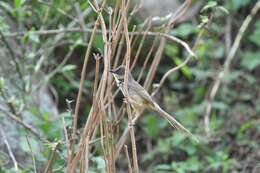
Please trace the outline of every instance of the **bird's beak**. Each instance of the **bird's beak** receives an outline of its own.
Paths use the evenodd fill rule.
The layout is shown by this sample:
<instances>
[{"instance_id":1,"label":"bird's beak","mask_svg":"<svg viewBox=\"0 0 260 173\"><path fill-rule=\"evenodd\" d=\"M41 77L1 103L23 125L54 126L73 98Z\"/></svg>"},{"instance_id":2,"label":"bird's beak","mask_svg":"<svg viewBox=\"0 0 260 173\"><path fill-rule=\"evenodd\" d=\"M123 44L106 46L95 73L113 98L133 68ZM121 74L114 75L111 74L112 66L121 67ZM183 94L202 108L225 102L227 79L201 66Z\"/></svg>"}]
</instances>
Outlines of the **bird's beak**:
<instances>
[{"instance_id":1,"label":"bird's beak","mask_svg":"<svg viewBox=\"0 0 260 173\"><path fill-rule=\"evenodd\" d=\"M111 73L115 73L117 71L115 69L111 69L110 71Z\"/></svg>"}]
</instances>

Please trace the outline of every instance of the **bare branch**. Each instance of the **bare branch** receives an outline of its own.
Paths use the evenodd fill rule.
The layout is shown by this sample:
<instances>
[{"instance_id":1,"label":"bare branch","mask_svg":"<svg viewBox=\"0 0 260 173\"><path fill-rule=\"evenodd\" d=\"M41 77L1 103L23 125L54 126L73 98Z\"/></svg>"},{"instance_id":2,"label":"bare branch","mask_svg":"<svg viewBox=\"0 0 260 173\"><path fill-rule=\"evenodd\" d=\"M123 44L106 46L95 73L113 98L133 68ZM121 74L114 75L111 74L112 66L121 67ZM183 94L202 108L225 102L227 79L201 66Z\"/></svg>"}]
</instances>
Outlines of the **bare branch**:
<instances>
[{"instance_id":1,"label":"bare branch","mask_svg":"<svg viewBox=\"0 0 260 173\"><path fill-rule=\"evenodd\" d=\"M126 9L124 2L122 4L122 9L123 23L125 36L127 48L126 53L126 59L125 57L126 63L126 69L124 77L124 90L125 96L128 102L128 87L127 89L128 83L128 78L130 62L131 52L131 43L129 38L128 31L127 21L126 14L127 14ZM135 139L134 128L132 120L133 117L131 113L131 109L129 104L127 104L127 108L128 120L130 128L130 132L132 147L133 162L134 168L136 173L139 173L138 161L137 154L136 144Z\"/></svg>"},{"instance_id":2,"label":"bare branch","mask_svg":"<svg viewBox=\"0 0 260 173\"><path fill-rule=\"evenodd\" d=\"M154 96L160 89L168 76L174 72L178 70L184 66L191 60L192 56L190 55L188 55L188 56L183 63L182 63L166 72L162 78L161 79L159 83L157 88L155 89L151 95ZM204 30L202 30L199 34L197 38L193 47L193 49L195 49L204 32Z\"/></svg>"},{"instance_id":3,"label":"bare branch","mask_svg":"<svg viewBox=\"0 0 260 173\"><path fill-rule=\"evenodd\" d=\"M21 35L23 35L29 32L33 34L40 35L49 35L62 33L79 32L87 32L92 33L94 29L87 29L73 28L69 28L67 29L61 29L47 30L29 31L17 32L9 34L6 34L3 36L8 37L15 37ZM194 53L186 42L176 37L165 33L155 32L149 32L145 31L143 32L128 32L129 35L141 35L154 36L166 38L169 40L173 41L181 45L187 50L190 55L196 57L195 53ZM96 33L102 34L102 31L100 30L96 30ZM123 34L123 32L118 32L121 34ZM106 31L107 33L111 31ZM117 31L116 33L118 33Z\"/></svg>"},{"instance_id":4,"label":"bare branch","mask_svg":"<svg viewBox=\"0 0 260 173\"><path fill-rule=\"evenodd\" d=\"M27 135L26 136L26 140L29 147L30 151L32 155L32 159L34 168L34 173L37 173L36 164L34 154L32 150L32 148Z\"/></svg>"},{"instance_id":5,"label":"bare branch","mask_svg":"<svg viewBox=\"0 0 260 173\"><path fill-rule=\"evenodd\" d=\"M0 110L3 112L9 117L16 122L21 125L28 130L34 135L38 138L43 142L46 143L50 143L50 141L49 141L44 137L32 126L23 121L19 118L13 114L0 107Z\"/></svg>"},{"instance_id":6,"label":"bare branch","mask_svg":"<svg viewBox=\"0 0 260 173\"><path fill-rule=\"evenodd\" d=\"M128 169L129 173L132 173L132 168L131 163L128 152L128 148L127 145L124 145L124 151L127 159L128 165Z\"/></svg>"},{"instance_id":7,"label":"bare branch","mask_svg":"<svg viewBox=\"0 0 260 173\"><path fill-rule=\"evenodd\" d=\"M98 18L95 23L93 31L88 44L88 48L87 48L84 60L81 74L80 85L78 93L76 102L76 106L75 111L73 117L73 123L72 140L71 149L71 153L69 157L69 163L73 158L74 153L75 139L77 128L77 124L78 116L80 105L82 95L83 91L85 78L87 65L88 63L90 52L95 35L98 26L98 22L99 18Z\"/></svg>"},{"instance_id":8,"label":"bare branch","mask_svg":"<svg viewBox=\"0 0 260 173\"><path fill-rule=\"evenodd\" d=\"M14 155L8 141L4 131L2 128L1 124L0 126L0 130L1 134L3 137L3 139L7 147L7 149L12 160L14 164L15 170L18 172L19 171L18 166L18 164Z\"/></svg>"},{"instance_id":9,"label":"bare branch","mask_svg":"<svg viewBox=\"0 0 260 173\"><path fill-rule=\"evenodd\" d=\"M58 141L57 143L53 144L52 149L51 147L52 152L49 160L48 161L47 165L45 169L44 173L52 173L52 168L53 164L56 154L56 152L60 143Z\"/></svg>"}]
</instances>

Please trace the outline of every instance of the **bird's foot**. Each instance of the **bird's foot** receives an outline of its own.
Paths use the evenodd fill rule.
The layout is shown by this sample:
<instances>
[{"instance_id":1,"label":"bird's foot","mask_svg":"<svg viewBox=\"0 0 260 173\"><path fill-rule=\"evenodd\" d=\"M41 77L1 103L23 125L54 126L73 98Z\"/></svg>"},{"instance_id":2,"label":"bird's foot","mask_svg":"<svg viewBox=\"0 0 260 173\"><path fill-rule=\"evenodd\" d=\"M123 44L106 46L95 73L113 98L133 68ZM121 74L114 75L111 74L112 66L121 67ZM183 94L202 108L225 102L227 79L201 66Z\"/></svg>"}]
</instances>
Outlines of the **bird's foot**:
<instances>
[{"instance_id":1,"label":"bird's foot","mask_svg":"<svg viewBox=\"0 0 260 173\"><path fill-rule=\"evenodd\" d=\"M129 122L129 127L134 127L135 123L136 122L131 122L130 124Z\"/></svg>"},{"instance_id":2,"label":"bird's foot","mask_svg":"<svg viewBox=\"0 0 260 173\"><path fill-rule=\"evenodd\" d=\"M126 104L128 104L128 102L126 98L123 98L123 102Z\"/></svg>"}]
</instances>

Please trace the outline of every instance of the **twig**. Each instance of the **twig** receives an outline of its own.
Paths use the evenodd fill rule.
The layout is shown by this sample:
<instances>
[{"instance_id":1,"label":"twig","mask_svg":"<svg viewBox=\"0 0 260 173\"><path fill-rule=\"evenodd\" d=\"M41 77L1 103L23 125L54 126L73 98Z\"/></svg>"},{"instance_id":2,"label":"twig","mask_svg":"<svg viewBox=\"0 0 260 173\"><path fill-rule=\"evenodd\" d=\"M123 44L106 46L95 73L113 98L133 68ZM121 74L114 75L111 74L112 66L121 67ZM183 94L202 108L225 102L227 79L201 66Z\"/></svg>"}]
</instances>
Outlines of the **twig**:
<instances>
[{"instance_id":1,"label":"twig","mask_svg":"<svg viewBox=\"0 0 260 173\"><path fill-rule=\"evenodd\" d=\"M114 63L113 68L116 68L118 65L121 54L124 44L124 38L123 36L120 40L118 48L116 52Z\"/></svg>"},{"instance_id":2,"label":"twig","mask_svg":"<svg viewBox=\"0 0 260 173\"><path fill-rule=\"evenodd\" d=\"M97 100L96 96L97 92L98 80L99 76L100 64L101 55L97 54L94 54L95 62L96 60L95 73L94 85L93 94L93 102L96 102L96 98Z\"/></svg>"},{"instance_id":3,"label":"twig","mask_svg":"<svg viewBox=\"0 0 260 173\"><path fill-rule=\"evenodd\" d=\"M79 2L76 2L75 5L74 4L77 13L78 21L80 25L81 29L85 29L86 28L84 20L83 13L81 11ZM87 41L86 38L87 38L85 34L84 36L84 40Z\"/></svg>"},{"instance_id":4,"label":"twig","mask_svg":"<svg viewBox=\"0 0 260 173\"><path fill-rule=\"evenodd\" d=\"M85 140L92 132L98 124L98 116L96 116L98 112L96 111L97 107L98 106L94 106L98 103L94 102L90 111L87 121L85 125L83 134L81 140L82 141L78 150L75 156L74 155L74 151L72 152L71 153L67 168L67 173L72 173L76 167L83 153L86 148L86 140ZM82 95L82 90L85 78L86 68L89 57L90 52L92 43L96 33L97 27L98 26L100 21L101 15L98 15L97 19L95 23L94 29L90 38L90 40L87 48L81 75L80 86L77 99L75 112L74 117L74 127L73 125L74 134L76 133L77 121L78 114L80 102L80 99ZM101 9L103 9L106 0L104 0L102 4ZM100 88L98 88L98 93L97 97L100 97ZM72 150L74 150L75 141L73 139L73 146ZM107 57L105 52L104 57L106 63L106 61ZM98 12L100 13L103 11L101 10ZM109 69L107 67L107 73ZM102 80L101 84L104 81Z\"/></svg>"},{"instance_id":5,"label":"twig","mask_svg":"<svg viewBox=\"0 0 260 173\"><path fill-rule=\"evenodd\" d=\"M28 130L34 135L38 138L43 142L46 143L50 143L50 141L49 141L45 138L32 126L23 121L19 118L13 114L0 107L0 110L5 113L5 114L16 122L21 125Z\"/></svg>"},{"instance_id":6,"label":"twig","mask_svg":"<svg viewBox=\"0 0 260 173\"><path fill-rule=\"evenodd\" d=\"M61 75L65 76L63 77L68 80L68 84L69 82L73 87L78 89L79 87L79 83L71 76L67 74L69 73L65 72L63 72L62 70ZM83 89L83 94L87 94L86 95L89 93L88 89L84 88Z\"/></svg>"},{"instance_id":7,"label":"twig","mask_svg":"<svg viewBox=\"0 0 260 173\"><path fill-rule=\"evenodd\" d=\"M190 5L191 4L191 0L186 0L178 9L172 16L168 23L169 27L170 26L174 25L177 20L182 16L183 16L186 11Z\"/></svg>"},{"instance_id":8,"label":"twig","mask_svg":"<svg viewBox=\"0 0 260 173\"><path fill-rule=\"evenodd\" d=\"M14 114L9 112L4 109L5 108L0 107L0 110L3 112L9 117L16 122L24 127L24 128L28 130L35 136L43 142L46 143L50 144L51 143L48 139L44 137L32 126L23 121L15 115ZM64 159L65 159L64 155L61 152L57 151L60 157Z\"/></svg>"},{"instance_id":9,"label":"twig","mask_svg":"<svg viewBox=\"0 0 260 173\"><path fill-rule=\"evenodd\" d=\"M41 0L37 0L38 2L49 7L53 8L61 14L69 18L70 19L75 21L80 24L80 23L77 18L74 17L68 14L68 12L64 11L61 9L56 7L52 4L47 2L45 2Z\"/></svg>"},{"instance_id":10,"label":"twig","mask_svg":"<svg viewBox=\"0 0 260 173\"><path fill-rule=\"evenodd\" d=\"M32 159L34 168L34 172L37 173L36 164L34 154L32 150L32 148L27 135L25 136L26 138L26 140L29 147L30 151L32 155Z\"/></svg>"},{"instance_id":11,"label":"twig","mask_svg":"<svg viewBox=\"0 0 260 173\"><path fill-rule=\"evenodd\" d=\"M188 56L183 63L182 63L166 72L162 78L161 79L159 83L157 88L155 89L151 95L154 96L160 89L168 76L174 72L178 70L184 66L191 60L192 56L190 55L188 55ZM197 45L200 40L202 35L203 35L204 31L203 29L199 34L197 38L193 47L193 49L195 49Z\"/></svg>"},{"instance_id":12,"label":"twig","mask_svg":"<svg viewBox=\"0 0 260 173\"><path fill-rule=\"evenodd\" d=\"M6 146L7 146L7 149L12 160L16 171L17 173L19 171L18 166L18 164L14 155L8 141L4 131L2 128L1 124L0 126L0 131Z\"/></svg>"},{"instance_id":13,"label":"twig","mask_svg":"<svg viewBox=\"0 0 260 173\"><path fill-rule=\"evenodd\" d=\"M126 63L126 70L124 76L124 90L125 96L128 102L129 95L128 97L128 78L130 61L131 51L131 44L128 33L128 29L127 22L126 13L125 0L122 4L122 12L123 24L125 36L127 48L126 53L126 59L125 57ZM138 161L137 156L136 146L135 139L134 129L132 121L131 109L129 104L127 104L128 121L129 123L130 128L130 132L132 147L133 162L134 168L136 173L139 173Z\"/></svg>"},{"instance_id":14,"label":"twig","mask_svg":"<svg viewBox=\"0 0 260 173\"><path fill-rule=\"evenodd\" d=\"M139 82L140 81L142 76L143 76L144 71L151 56L157 42L155 41L158 39L154 39L153 43L147 55L146 54L146 58L145 61L143 65L140 73L137 80Z\"/></svg>"},{"instance_id":15,"label":"twig","mask_svg":"<svg viewBox=\"0 0 260 173\"><path fill-rule=\"evenodd\" d=\"M150 69L148 73L148 76L144 84L144 87L148 92L156 72L161 59L164 48L166 43L166 37L164 37L163 37L160 42L159 48L158 48L153 61ZM181 15L178 14L184 14L183 11L187 9L189 7L191 0L186 0L180 8L173 14L171 16L166 27L165 27L164 31L166 34L168 36L169 30L170 32L171 27L175 22ZM191 52L193 51L189 51L187 52ZM190 55L194 55L196 54L192 54ZM169 37L167 37L168 39ZM184 41L183 43L185 43ZM171 35L170 37L171 38Z\"/></svg>"},{"instance_id":16,"label":"twig","mask_svg":"<svg viewBox=\"0 0 260 173\"><path fill-rule=\"evenodd\" d=\"M23 35L29 32L33 34L40 35L48 35L70 32L93 32L94 29L87 29L73 28L69 28L67 29L62 29L46 30L30 31L14 32L16 33L6 34L3 36L8 37L15 37L21 35ZM174 36L170 35L166 33L154 32L147 32L143 31L145 32L128 32L129 35L141 35L154 36L166 38L172 41L176 42L180 44L187 50L190 55L196 57L196 54L194 53L186 42ZM96 33L101 34L102 34L102 31L100 30L96 30ZM115 31L117 33L123 34L123 32ZM107 31L108 34L111 31Z\"/></svg>"},{"instance_id":17,"label":"twig","mask_svg":"<svg viewBox=\"0 0 260 173\"><path fill-rule=\"evenodd\" d=\"M80 103L84 86L85 77L86 73L86 68L88 63L91 47L92 49L92 44L95 36L96 30L97 30L99 17L98 18L95 23L93 31L88 44L88 48L87 48L84 60L81 74L80 85L77 97L76 106L73 118L73 123L72 140L71 149L71 153L69 157L69 163L72 160L74 153L75 139L77 128L78 112L79 114Z\"/></svg>"},{"instance_id":18,"label":"twig","mask_svg":"<svg viewBox=\"0 0 260 173\"><path fill-rule=\"evenodd\" d=\"M102 143L102 139L101 142L104 153L104 157L106 164L106 171L109 172L115 172L115 167L113 153L108 151L113 151L113 147L110 144L111 135L113 135L109 132L110 122L105 118L106 112L105 107L105 103L109 95L110 94L105 91L108 91L110 87L108 85L109 81L111 84L111 80L109 78L110 63L112 50L111 45L111 34L112 33L108 32L105 22L105 21L101 12L106 2L106 0L104 0L101 7L99 7L96 1L97 0L93 0L94 4L98 12L100 25L101 25L102 35L103 40L104 44L104 69L102 77L102 81L100 83L101 88L100 91L99 103L100 109L100 113L96 115L100 122L100 129L101 133L104 129L105 136L105 140L103 144ZM111 20L112 19L110 15L110 22ZM103 132L101 136L102 138L103 136ZM104 147L105 144L106 147Z\"/></svg>"},{"instance_id":19,"label":"twig","mask_svg":"<svg viewBox=\"0 0 260 173\"><path fill-rule=\"evenodd\" d=\"M125 129L119 140L116 145L116 148L115 157L117 157L123 146L127 138L128 134L130 130L130 126L128 125ZM134 125L139 118L143 110L142 110L136 114L135 114L134 118L135 117L132 121L132 125L133 123Z\"/></svg>"},{"instance_id":20,"label":"twig","mask_svg":"<svg viewBox=\"0 0 260 173\"><path fill-rule=\"evenodd\" d=\"M15 68L18 73L19 79L20 77L20 80L23 84L23 89L25 92L25 84L23 79L23 75L21 69L21 68L18 61L16 60L16 56L14 51L9 44L5 38L6 37L2 32L1 30L0 33L1 38L9 52L13 61L15 65Z\"/></svg>"},{"instance_id":21,"label":"twig","mask_svg":"<svg viewBox=\"0 0 260 173\"><path fill-rule=\"evenodd\" d=\"M157 34L159 33L154 33L148 32L148 35L159 36L164 37L168 39L176 42L182 45L188 52L191 56L196 57L196 55L191 49L187 43L180 39L174 36L164 33L161 33Z\"/></svg>"},{"instance_id":22,"label":"twig","mask_svg":"<svg viewBox=\"0 0 260 173\"><path fill-rule=\"evenodd\" d=\"M69 140L68 133L66 127L66 125L65 120L63 115L62 118L63 128L64 134L66 145L67 154L69 157L70 153L70 148L71 144ZM66 99L67 107L68 107L67 111L72 117L73 112L72 111L71 102L72 104L73 100L70 100Z\"/></svg>"},{"instance_id":23,"label":"twig","mask_svg":"<svg viewBox=\"0 0 260 173\"><path fill-rule=\"evenodd\" d=\"M142 7L143 4L143 0L138 0L138 1L133 9L130 14L132 16L136 14Z\"/></svg>"},{"instance_id":24,"label":"twig","mask_svg":"<svg viewBox=\"0 0 260 173\"><path fill-rule=\"evenodd\" d=\"M139 44L138 43L138 47L137 52L134 58L134 60L130 69L130 71L132 71L136 64L139 56L141 52L142 47L143 47L146 36L147 35L143 35L143 36ZM148 32L151 27L151 23L150 21L145 32Z\"/></svg>"},{"instance_id":25,"label":"twig","mask_svg":"<svg viewBox=\"0 0 260 173\"><path fill-rule=\"evenodd\" d=\"M89 164L89 144L90 146L89 140L89 136L87 136L86 141L85 157L85 172L88 172Z\"/></svg>"},{"instance_id":26,"label":"twig","mask_svg":"<svg viewBox=\"0 0 260 173\"><path fill-rule=\"evenodd\" d=\"M53 164L56 154L56 152L60 143L58 142L54 144L53 143L54 147L53 145L51 149L52 151L49 161L48 159L48 161L47 165L45 169L44 173L52 173L52 168Z\"/></svg>"},{"instance_id":27,"label":"twig","mask_svg":"<svg viewBox=\"0 0 260 173\"><path fill-rule=\"evenodd\" d=\"M224 66L223 70L220 71L214 83L209 96L207 103L204 120L205 128L205 132L208 137L210 137L210 134L209 119L212 107L212 104L216 94L221 84L224 77L228 72L230 67L231 62L234 57L236 52L239 47L241 40L246 30L253 18L257 13L260 8L260 1L259 1L257 2L256 2L250 13L246 18L242 24L240 28L229 53L228 54L223 66Z\"/></svg>"},{"instance_id":28,"label":"twig","mask_svg":"<svg viewBox=\"0 0 260 173\"><path fill-rule=\"evenodd\" d=\"M188 56L184 62L166 72L160 81L158 85L158 86L151 95L154 96L159 90L162 86L168 76L174 72L178 70L187 64L191 58L191 56Z\"/></svg>"},{"instance_id":29,"label":"twig","mask_svg":"<svg viewBox=\"0 0 260 173\"><path fill-rule=\"evenodd\" d=\"M226 20L225 33L225 51L226 49L225 54L225 56L228 56L229 50L230 52L232 41L231 42L232 35L231 37L232 29L232 23L231 23L232 21L231 16L228 16Z\"/></svg>"},{"instance_id":30,"label":"twig","mask_svg":"<svg viewBox=\"0 0 260 173\"><path fill-rule=\"evenodd\" d=\"M128 165L128 169L129 171L127 172L132 173L132 168L131 163L128 152L128 148L127 145L124 145L124 151L127 159Z\"/></svg>"},{"instance_id":31,"label":"twig","mask_svg":"<svg viewBox=\"0 0 260 173\"><path fill-rule=\"evenodd\" d=\"M49 79L51 78L62 69L62 66L63 68L71 56L74 51L76 47L76 45L73 45L70 49L66 55L63 59L62 62L58 65L57 65L55 69L48 74L46 76L40 83L42 84L43 83L47 80L45 79ZM40 86L42 86L41 84Z\"/></svg>"}]
</instances>

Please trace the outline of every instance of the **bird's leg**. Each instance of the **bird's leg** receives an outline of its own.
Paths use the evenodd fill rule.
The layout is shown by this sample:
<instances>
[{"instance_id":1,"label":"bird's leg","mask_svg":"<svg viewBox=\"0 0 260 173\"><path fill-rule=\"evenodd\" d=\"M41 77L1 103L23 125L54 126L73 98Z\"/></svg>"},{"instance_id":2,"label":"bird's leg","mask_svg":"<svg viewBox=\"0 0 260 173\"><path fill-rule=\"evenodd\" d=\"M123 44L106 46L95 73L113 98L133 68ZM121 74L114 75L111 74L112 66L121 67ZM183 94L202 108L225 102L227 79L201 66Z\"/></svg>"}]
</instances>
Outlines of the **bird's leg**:
<instances>
[{"instance_id":1,"label":"bird's leg","mask_svg":"<svg viewBox=\"0 0 260 173\"><path fill-rule=\"evenodd\" d=\"M126 98L124 96L123 101L124 103L128 104L128 102Z\"/></svg>"},{"instance_id":2,"label":"bird's leg","mask_svg":"<svg viewBox=\"0 0 260 173\"><path fill-rule=\"evenodd\" d=\"M135 115L134 119L136 119L141 113L141 112L143 105L140 104L133 100L130 100L132 108L134 109Z\"/></svg>"},{"instance_id":3,"label":"bird's leg","mask_svg":"<svg viewBox=\"0 0 260 173\"><path fill-rule=\"evenodd\" d=\"M142 111L141 107L134 107L135 115L135 119L134 117L133 122L135 122L135 121L140 115Z\"/></svg>"},{"instance_id":4,"label":"bird's leg","mask_svg":"<svg viewBox=\"0 0 260 173\"><path fill-rule=\"evenodd\" d=\"M123 102L127 104L130 103L130 104L133 109L135 114L134 113L133 124L131 125L134 125L135 121L140 114L141 114L141 109L142 111L141 107L142 109L142 105L138 103L134 100L129 98L130 99L123 98Z\"/></svg>"}]
</instances>

